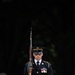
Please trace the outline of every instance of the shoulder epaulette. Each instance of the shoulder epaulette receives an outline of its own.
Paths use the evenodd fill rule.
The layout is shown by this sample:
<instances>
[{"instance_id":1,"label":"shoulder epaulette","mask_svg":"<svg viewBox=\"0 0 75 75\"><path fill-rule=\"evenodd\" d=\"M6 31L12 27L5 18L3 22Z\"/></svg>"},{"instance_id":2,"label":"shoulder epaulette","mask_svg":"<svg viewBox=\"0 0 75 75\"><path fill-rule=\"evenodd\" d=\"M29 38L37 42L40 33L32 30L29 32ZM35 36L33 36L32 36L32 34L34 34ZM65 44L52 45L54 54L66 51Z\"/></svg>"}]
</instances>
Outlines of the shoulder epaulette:
<instances>
[{"instance_id":1,"label":"shoulder epaulette","mask_svg":"<svg viewBox=\"0 0 75 75\"><path fill-rule=\"evenodd\" d=\"M43 62L48 64L48 66L49 68L51 64L47 61L45 61Z\"/></svg>"},{"instance_id":2,"label":"shoulder epaulette","mask_svg":"<svg viewBox=\"0 0 75 75\"><path fill-rule=\"evenodd\" d=\"M43 61L45 63L49 63L47 61Z\"/></svg>"}]
</instances>

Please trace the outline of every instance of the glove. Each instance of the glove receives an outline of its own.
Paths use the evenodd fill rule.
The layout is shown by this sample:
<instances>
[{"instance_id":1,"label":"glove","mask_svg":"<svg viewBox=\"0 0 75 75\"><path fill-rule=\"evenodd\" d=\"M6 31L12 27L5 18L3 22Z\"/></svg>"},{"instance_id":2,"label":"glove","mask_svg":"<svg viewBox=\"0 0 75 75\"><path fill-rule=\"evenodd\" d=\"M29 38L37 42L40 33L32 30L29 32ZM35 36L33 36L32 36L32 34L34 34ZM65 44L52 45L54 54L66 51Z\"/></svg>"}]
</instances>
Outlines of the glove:
<instances>
[{"instance_id":1,"label":"glove","mask_svg":"<svg viewBox=\"0 0 75 75\"><path fill-rule=\"evenodd\" d=\"M32 68L33 68L32 62L29 61L27 67L27 69L28 73L32 72Z\"/></svg>"}]
</instances>

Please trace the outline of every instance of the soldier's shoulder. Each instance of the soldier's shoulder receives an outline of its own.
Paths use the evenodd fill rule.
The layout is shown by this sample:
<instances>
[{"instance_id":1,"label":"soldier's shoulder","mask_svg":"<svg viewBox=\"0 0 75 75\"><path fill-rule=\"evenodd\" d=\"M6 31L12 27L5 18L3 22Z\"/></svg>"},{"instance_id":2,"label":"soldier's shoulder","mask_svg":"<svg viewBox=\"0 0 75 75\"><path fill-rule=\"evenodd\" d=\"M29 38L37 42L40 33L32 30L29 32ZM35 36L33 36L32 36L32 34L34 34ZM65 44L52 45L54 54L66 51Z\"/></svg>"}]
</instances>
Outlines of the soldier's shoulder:
<instances>
[{"instance_id":1,"label":"soldier's shoulder","mask_svg":"<svg viewBox=\"0 0 75 75\"><path fill-rule=\"evenodd\" d=\"M28 65L29 62L26 62L25 65Z\"/></svg>"},{"instance_id":2,"label":"soldier's shoulder","mask_svg":"<svg viewBox=\"0 0 75 75\"><path fill-rule=\"evenodd\" d=\"M49 62L44 60L43 62L49 64L51 63Z\"/></svg>"},{"instance_id":3,"label":"soldier's shoulder","mask_svg":"<svg viewBox=\"0 0 75 75\"><path fill-rule=\"evenodd\" d=\"M48 64L49 67L51 64L50 62L44 60L43 63Z\"/></svg>"}]
</instances>

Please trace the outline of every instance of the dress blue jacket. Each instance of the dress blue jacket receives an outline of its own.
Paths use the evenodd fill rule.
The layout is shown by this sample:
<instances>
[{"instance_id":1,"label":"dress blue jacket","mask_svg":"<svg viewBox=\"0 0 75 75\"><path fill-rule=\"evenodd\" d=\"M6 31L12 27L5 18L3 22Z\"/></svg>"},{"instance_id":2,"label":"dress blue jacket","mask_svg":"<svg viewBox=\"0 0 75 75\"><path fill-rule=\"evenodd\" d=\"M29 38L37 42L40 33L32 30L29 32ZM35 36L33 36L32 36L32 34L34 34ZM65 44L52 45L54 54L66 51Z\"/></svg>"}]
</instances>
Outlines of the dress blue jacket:
<instances>
[{"instance_id":1,"label":"dress blue jacket","mask_svg":"<svg viewBox=\"0 0 75 75\"><path fill-rule=\"evenodd\" d=\"M33 61L33 66L32 75L53 75L53 72L52 67L50 63L46 61L42 61L40 65L39 66L38 68L37 66ZM26 63L24 69L24 74L22 75L28 75L27 69L28 63Z\"/></svg>"}]
</instances>

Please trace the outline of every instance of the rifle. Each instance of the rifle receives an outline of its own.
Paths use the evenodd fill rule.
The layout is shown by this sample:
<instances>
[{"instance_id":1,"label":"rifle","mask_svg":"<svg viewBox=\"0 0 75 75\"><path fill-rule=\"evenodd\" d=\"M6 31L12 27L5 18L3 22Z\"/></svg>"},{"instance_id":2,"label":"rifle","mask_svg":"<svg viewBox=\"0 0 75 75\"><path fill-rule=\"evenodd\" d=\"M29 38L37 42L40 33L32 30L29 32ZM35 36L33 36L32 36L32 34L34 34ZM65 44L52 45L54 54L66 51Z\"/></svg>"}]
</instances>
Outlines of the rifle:
<instances>
[{"instance_id":1,"label":"rifle","mask_svg":"<svg viewBox=\"0 0 75 75\"><path fill-rule=\"evenodd\" d=\"M33 69L32 60L32 29L31 27L30 36L30 44L29 57L29 65L28 74L31 75L32 73L32 67Z\"/></svg>"}]
</instances>

